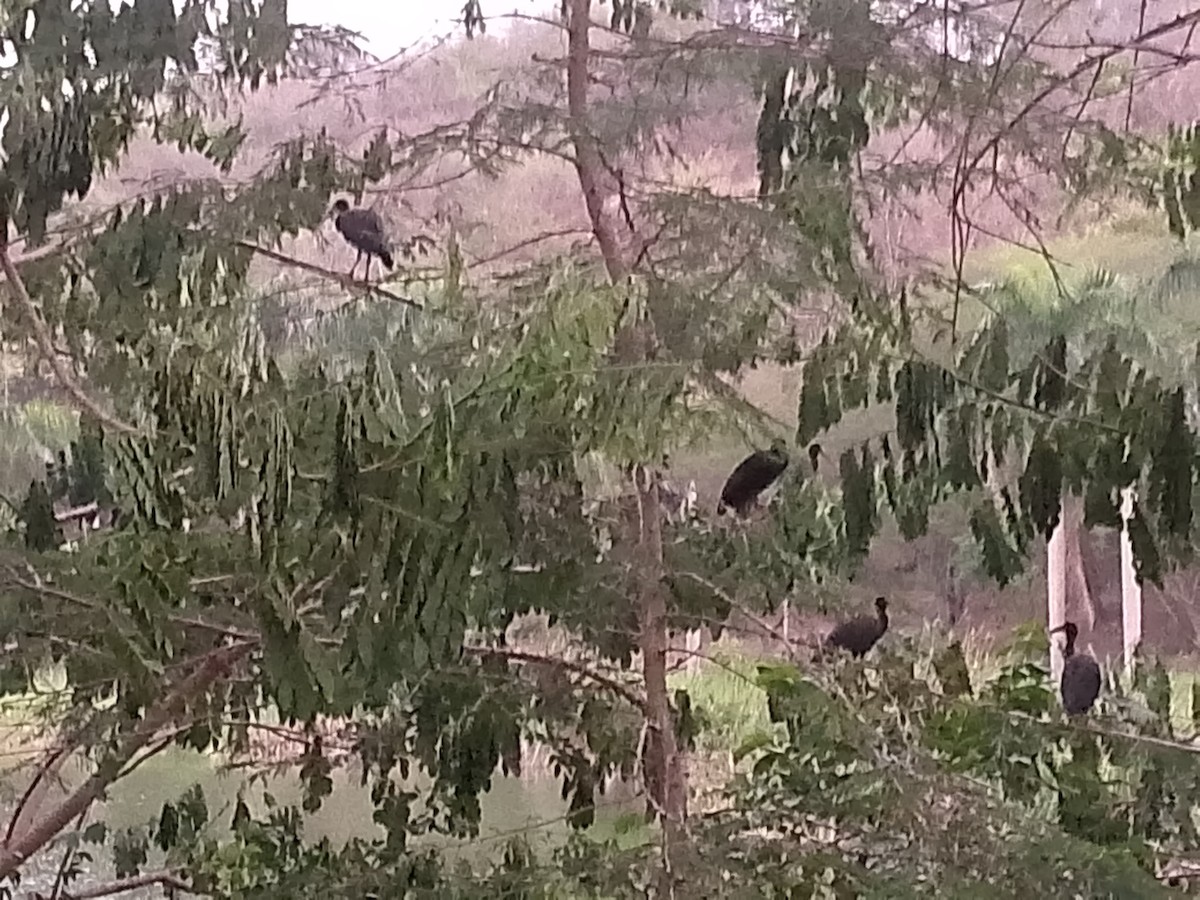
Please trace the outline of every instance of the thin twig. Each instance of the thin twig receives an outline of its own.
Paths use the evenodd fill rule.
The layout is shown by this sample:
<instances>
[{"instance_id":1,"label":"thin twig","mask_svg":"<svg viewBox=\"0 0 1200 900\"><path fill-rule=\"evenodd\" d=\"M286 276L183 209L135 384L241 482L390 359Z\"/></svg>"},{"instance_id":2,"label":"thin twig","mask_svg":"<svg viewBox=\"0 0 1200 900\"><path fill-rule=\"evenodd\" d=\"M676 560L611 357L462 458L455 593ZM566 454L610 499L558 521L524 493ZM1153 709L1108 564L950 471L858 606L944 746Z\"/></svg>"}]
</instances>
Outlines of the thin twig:
<instances>
[{"instance_id":1,"label":"thin twig","mask_svg":"<svg viewBox=\"0 0 1200 900\"><path fill-rule=\"evenodd\" d=\"M1135 80L1140 58L1141 49L1140 45L1133 51L1132 70L1127 99L1124 124L1125 132L1130 132L1135 89ZM1144 31L1147 8L1147 0L1140 0L1138 32L1139 38Z\"/></svg>"},{"instance_id":2,"label":"thin twig","mask_svg":"<svg viewBox=\"0 0 1200 900\"><path fill-rule=\"evenodd\" d=\"M737 601L733 596L708 579L694 572L688 571L677 571L678 575L689 579L709 590L722 599L731 609L739 612L769 638L780 643L783 647L789 658L794 660L795 655L793 642L783 636L779 630L769 625L754 614L743 604ZM709 658L690 650L683 651L702 658ZM708 624L702 619L702 624Z\"/></svg>"}]
</instances>

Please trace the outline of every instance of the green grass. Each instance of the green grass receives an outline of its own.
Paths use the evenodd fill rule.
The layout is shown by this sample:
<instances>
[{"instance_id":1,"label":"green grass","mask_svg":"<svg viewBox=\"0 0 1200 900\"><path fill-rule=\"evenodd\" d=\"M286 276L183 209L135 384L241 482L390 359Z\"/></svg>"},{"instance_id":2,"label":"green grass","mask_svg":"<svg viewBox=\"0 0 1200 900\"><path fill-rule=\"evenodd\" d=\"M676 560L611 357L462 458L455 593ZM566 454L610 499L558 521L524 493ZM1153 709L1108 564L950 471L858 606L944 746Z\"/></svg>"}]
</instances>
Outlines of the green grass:
<instances>
[{"instance_id":1,"label":"green grass","mask_svg":"<svg viewBox=\"0 0 1200 900\"><path fill-rule=\"evenodd\" d=\"M768 714L766 692L756 684L756 661L729 649L720 648L713 653L713 661L694 673L675 673L670 676L668 685L671 690L687 689L694 709L702 718L705 726L698 739L697 748L703 751L732 751L752 735L770 730L772 726Z\"/></svg>"},{"instance_id":2,"label":"green grass","mask_svg":"<svg viewBox=\"0 0 1200 900\"><path fill-rule=\"evenodd\" d=\"M1059 236L1047 242L1047 248L1064 276L1091 268L1104 268L1129 277L1150 277L1164 270L1179 253L1179 242L1170 235L1160 214L1137 209L1121 213L1091 228ZM1040 252L1008 244L997 244L969 254L964 266L964 277L968 282L1008 275L1051 283L1052 274L1045 258Z\"/></svg>"},{"instance_id":3,"label":"green grass","mask_svg":"<svg viewBox=\"0 0 1200 900\"><path fill-rule=\"evenodd\" d=\"M734 646L718 646L713 649L710 662L695 672L677 672L668 677L669 690L687 689L695 712L702 716L704 728L697 741L699 752L732 752L753 736L770 731L775 727L769 719L766 692L756 684L758 659L740 653ZM986 631L972 629L959 637L973 687L976 692L997 676L1010 659L1009 650ZM1181 667L1168 667L1171 684L1171 721L1176 734L1187 735L1200 730L1200 705L1195 702L1195 691L1200 682L1200 672ZM934 630L928 626L909 636L921 659L935 646ZM918 676L926 668L918 661Z\"/></svg>"},{"instance_id":4,"label":"green grass","mask_svg":"<svg viewBox=\"0 0 1200 900\"><path fill-rule=\"evenodd\" d=\"M7 407L0 412L0 490L8 500L18 504L24 496L31 479L44 475L43 461L47 454L66 448L78 433L78 418L74 411L51 401L34 400L21 406Z\"/></svg>"}]
</instances>

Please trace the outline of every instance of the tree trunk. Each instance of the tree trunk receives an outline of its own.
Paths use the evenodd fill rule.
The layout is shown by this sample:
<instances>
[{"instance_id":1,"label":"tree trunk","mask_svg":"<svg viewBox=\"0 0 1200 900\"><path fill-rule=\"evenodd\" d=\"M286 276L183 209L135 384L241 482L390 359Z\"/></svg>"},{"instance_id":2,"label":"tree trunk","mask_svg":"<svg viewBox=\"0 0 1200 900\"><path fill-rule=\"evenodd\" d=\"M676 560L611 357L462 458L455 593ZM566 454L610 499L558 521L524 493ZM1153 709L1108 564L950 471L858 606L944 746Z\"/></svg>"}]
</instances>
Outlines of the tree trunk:
<instances>
[{"instance_id":1,"label":"tree trunk","mask_svg":"<svg viewBox=\"0 0 1200 900\"><path fill-rule=\"evenodd\" d=\"M1099 610L1089 583L1085 568L1081 543L1084 517L1082 500L1074 497L1064 497L1062 503L1062 525L1065 548L1066 584L1067 595L1074 598L1087 615L1088 631L1094 630L1099 614Z\"/></svg>"},{"instance_id":2,"label":"tree trunk","mask_svg":"<svg viewBox=\"0 0 1200 900\"><path fill-rule=\"evenodd\" d=\"M1137 578L1132 541L1128 529L1128 523L1133 516L1136 497L1133 487L1123 490L1121 511L1123 526L1121 534L1121 581L1124 664L1127 670L1132 673L1135 655L1142 638L1142 609L1143 603L1141 585Z\"/></svg>"},{"instance_id":3,"label":"tree trunk","mask_svg":"<svg viewBox=\"0 0 1200 900\"><path fill-rule=\"evenodd\" d=\"M632 597L638 608L639 636L646 696L646 738L643 759L648 806L663 821L666 850L661 894L670 893L670 850L686 812L686 783L677 748L673 714L667 690L667 603L662 581L663 567L659 480L647 466L639 462L630 468L638 503L624 505L624 533L630 544L630 584ZM567 11L568 48L567 61L568 126L575 153L574 164L592 228L612 284L620 286L628 283L632 260L636 259L637 235L613 215L620 207L617 179L607 167L588 122L588 88L590 77L590 0L569 0ZM652 337L648 324L631 324L618 333L615 347L619 361L626 366L645 362Z\"/></svg>"},{"instance_id":4,"label":"tree trunk","mask_svg":"<svg viewBox=\"0 0 1200 900\"><path fill-rule=\"evenodd\" d=\"M644 759L648 812L669 821L681 821L686 815L686 789L677 747L674 717L667 691L667 614L666 591L661 578L663 568L661 526L657 486L657 481L646 467L638 465L634 471L634 480L638 489L637 522L631 524L637 528L632 570L634 591L639 605L639 643L642 654L646 696L647 740Z\"/></svg>"},{"instance_id":5,"label":"tree trunk","mask_svg":"<svg viewBox=\"0 0 1200 900\"><path fill-rule=\"evenodd\" d=\"M1053 629L1064 623L1066 616L1067 563L1066 542L1066 529L1065 517L1060 515L1060 521L1047 542L1047 580L1048 628ZM1056 683L1060 680L1063 667L1062 647L1058 639L1050 641L1050 662L1052 679Z\"/></svg>"}]
</instances>

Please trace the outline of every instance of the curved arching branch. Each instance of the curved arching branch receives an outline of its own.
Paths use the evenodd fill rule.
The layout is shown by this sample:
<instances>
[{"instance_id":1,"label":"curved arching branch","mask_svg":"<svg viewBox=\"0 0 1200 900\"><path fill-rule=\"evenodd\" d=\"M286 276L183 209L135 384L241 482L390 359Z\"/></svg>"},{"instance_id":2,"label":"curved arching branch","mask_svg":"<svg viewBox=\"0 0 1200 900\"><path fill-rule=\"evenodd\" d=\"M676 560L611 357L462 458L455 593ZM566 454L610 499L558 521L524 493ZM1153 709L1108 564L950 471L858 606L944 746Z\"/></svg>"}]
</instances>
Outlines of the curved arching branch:
<instances>
[{"instance_id":1,"label":"curved arching branch","mask_svg":"<svg viewBox=\"0 0 1200 900\"><path fill-rule=\"evenodd\" d=\"M84 390L68 366L56 351L51 333L30 295L10 255L6 236L0 232L0 266L10 285L12 294L29 324L40 353L48 362L60 384L72 398L80 409L104 425L121 433L135 435L141 433L138 429L118 418L106 410Z\"/></svg>"}]
</instances>

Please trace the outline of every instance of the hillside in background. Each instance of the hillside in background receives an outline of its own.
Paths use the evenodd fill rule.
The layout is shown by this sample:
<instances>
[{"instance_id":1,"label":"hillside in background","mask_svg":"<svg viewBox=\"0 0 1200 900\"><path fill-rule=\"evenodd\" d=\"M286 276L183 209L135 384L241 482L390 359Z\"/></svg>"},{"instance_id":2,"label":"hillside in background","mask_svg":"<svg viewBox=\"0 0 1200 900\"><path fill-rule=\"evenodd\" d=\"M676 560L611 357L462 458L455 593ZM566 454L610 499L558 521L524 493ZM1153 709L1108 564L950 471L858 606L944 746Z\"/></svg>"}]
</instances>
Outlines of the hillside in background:
<instances>
[{"instance_id":1,"label":"hillside in background","mask_svg":"<svg viewBox=\"0 0 1200 900\"><path fill-rule=\"evenodd\" d=\"M248 179L283 140L322 127L351 155L358 155L380 129L418 139L468 121L494 88L552 100L561 87L530 75L529 59L554 60L564 53L559 29L524 22L505 36L450 41L417 55L312 82L285 82L239 101L227 114L244 120L248 152L229 175L222 175L202 157L139 139L125 164L98 184L77 213L101 209L153 187L195 179ZM364 202L382 213L399 240L427 233L442 249L453 233L476 280L589 243L590 231L570 162L544 155L529 157L482 175L460 156L445 155L410 180L370 191ZM1037 241L1046 239L1062 265L1082 270L1099 265L1131 278L1156 278L1182 253L1156 217L1127 210L1069 209L1043 185L1013 173L1014 191L997 193L995 186L975 185L965 204L973 227L964 274L975 279L996 279L1017 271L1028 278L1046 276ZM962 510L947 507L930 536L907 544L890 531L877 544L848 597L836 598L836 607L863 606L877 593L888 593L902 627L946 614L951 605L948 564L963 572L961 626L993 635L1044 612L1041 561L1022 582L1001 591L973 573ZM733 71L703 84L680 101L689 108L682 127L653 135L660 150L638 175L641 189L705 190L721 195L753 196L758 185L753 141L759 106L747 79ZM881 265L896 284L917 267L946 263L951 222L946 196L927 192L870 212L869 223ZM1200 118L1200 85L1165 64L1150 85L1154 101L1128 106L1122 96L1108 99L1113 123L1153 132L1170 120ZM1146 592L1146 640L1158 652L1187 655L1197 648L1198 631L1188 612L1199 570L1173 578L1167 592ZM711 512L723 478L748 448L738 435L716 435L675 460L674 481L697 483L701 506ZM909 132L885 134L873 143L867 164L885 178L890 162L902 158L952 170L934 128L922 125ZM1127 33L1139 5L1096 2L1089 21L1062 19L1044 35L1046 57L1071 57L1070 35L1085 27L1094 37ZM798 374L771 365L744 373L739 386L746 397L783 422L795 425ZM341 302L321 279L259 260L260 278L310 304L287 314L299 318ZM296 259L347 271L355 256L328 222L320 233L300 236L281 250ZM1090 573L1103 609L1113 610L1119 590L1113 537L1100 535ZM1118 650L1120 616L1101 617L1082 641L1102 654ZM879 425L851 418L825 446L832 459ZM437 250L394 277L399 285L419 286L423 275L441 266ZM1186 2L1155 4L1150 18L1161 22L1188 6ZM799 631L817 623L802 617Z\"/></svg>"}]
</instances>

